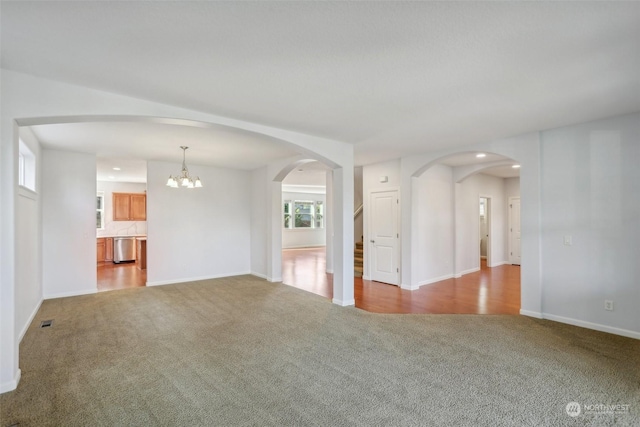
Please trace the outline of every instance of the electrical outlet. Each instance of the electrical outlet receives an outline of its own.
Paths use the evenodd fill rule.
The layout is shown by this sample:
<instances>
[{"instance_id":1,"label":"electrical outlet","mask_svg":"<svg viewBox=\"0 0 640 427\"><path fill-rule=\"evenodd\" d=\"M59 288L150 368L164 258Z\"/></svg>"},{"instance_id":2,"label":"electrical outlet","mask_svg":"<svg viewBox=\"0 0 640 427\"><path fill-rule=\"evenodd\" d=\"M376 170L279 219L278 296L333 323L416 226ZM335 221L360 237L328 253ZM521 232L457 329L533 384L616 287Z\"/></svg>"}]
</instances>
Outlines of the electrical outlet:
<instances>
[{"instance_id":1,"label":"electrical outlet","mask_svg":"<svg viewBox=\"0 0 640 427\"><path fill-rule=\"evenodd\" d=\"M569 246L573 245L572 244L572 236L570 235L565 235L563 239L563 241L564 245Z\"/></svg>"},{"instance_id":2,"label":"electrical outlet","mask_svg":"<svg viewBox=\"0 0 640 427\"><path fill-rule=\"evenodd\" d=\"M605 300L604 302L604 306L605 310L609 311L613 311L614 309L614 302L611 300Z\"/></svg>"}]
</instances>

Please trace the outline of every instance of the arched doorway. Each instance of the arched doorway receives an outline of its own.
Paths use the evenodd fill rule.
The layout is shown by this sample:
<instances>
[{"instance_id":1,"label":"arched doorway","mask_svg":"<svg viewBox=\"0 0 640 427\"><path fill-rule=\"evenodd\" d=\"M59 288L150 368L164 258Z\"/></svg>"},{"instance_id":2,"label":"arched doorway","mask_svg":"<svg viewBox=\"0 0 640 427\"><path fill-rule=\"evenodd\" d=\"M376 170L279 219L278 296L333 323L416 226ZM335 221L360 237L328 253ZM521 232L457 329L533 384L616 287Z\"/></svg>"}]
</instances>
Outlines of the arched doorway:
<instances>
[{"instance_id":1,"label":"arched doorway","mask_svg":"<svg viewBox=\"0 0 640 427\"><path fill-rule=\"evenodd\" d=\"M510 266L508 238L509 234L509 198L520 197L519 169L512 167L518 163L511 158L490 152L462 152L439 157L419 168L412 176L411 182L413 231L412 236L412 260L420 259L412 271L412 290L450 280L449 286L458 286L457 280L466 283L465 288L458 289L449 297L471 300L478 313L518 313L520 309L520 268ZM517 283L512 279L517 272ZM500 270L509 270L508 274Z\"/></svg>"}]
</instances>

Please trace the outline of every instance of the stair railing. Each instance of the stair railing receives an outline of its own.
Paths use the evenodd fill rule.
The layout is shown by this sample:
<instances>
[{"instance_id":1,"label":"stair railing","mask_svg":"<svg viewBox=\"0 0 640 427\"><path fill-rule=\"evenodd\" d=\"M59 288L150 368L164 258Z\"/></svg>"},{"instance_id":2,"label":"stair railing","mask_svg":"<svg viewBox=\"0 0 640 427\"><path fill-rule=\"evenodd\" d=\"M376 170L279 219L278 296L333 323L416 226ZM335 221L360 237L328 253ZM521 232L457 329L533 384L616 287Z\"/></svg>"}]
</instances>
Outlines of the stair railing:
<instances>
[{"instance_id":1,"label":"stair railing","mask_svg":"<svg viewBox=\"0 0 640 427\"><path fill-rule=\"evenodd\" d=\"M363 205L361 202L361 204L354 212L354 219L356 219L358 215L360 215L362 213L363 209Z\"/></svg>"}]
</instances>

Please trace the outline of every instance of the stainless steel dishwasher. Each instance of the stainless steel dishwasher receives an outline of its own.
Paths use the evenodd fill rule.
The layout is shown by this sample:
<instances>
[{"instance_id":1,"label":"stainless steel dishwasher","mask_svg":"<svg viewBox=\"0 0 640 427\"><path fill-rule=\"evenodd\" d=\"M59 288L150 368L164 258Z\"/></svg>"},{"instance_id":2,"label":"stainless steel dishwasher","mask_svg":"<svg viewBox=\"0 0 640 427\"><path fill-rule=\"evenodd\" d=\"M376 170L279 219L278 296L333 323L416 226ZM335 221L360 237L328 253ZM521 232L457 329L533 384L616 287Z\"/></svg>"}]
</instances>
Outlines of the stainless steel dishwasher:
<instances>
[{"instance_id":1,"label":"stainless steel dishwasher","mask_svg":"<svg viewBox=\"0 0 640 427\"><path fill-rule=\"evenodd\" d=\"M119 263L125 261L135 261L136 257L136 237L114 237L113 254L113 263Z\"/></svg>"}]
</instances>

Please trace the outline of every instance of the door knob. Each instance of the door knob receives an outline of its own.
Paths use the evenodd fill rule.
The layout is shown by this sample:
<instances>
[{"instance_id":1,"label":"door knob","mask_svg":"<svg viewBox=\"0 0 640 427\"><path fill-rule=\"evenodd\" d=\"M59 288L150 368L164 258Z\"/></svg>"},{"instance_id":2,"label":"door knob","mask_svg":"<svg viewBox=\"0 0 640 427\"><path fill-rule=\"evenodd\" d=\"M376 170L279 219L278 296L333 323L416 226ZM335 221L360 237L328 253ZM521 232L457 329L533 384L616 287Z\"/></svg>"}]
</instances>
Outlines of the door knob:
<instances>
[{"instance_id":1,"label":"door knob","mask_svg":"<svg viewBox=\"0 0 640 427\"><path fill-rule=\"evenodd\" d=\"M371 243L375 243L375 240L370 240Z\"/></svg>"}]
</instances>

